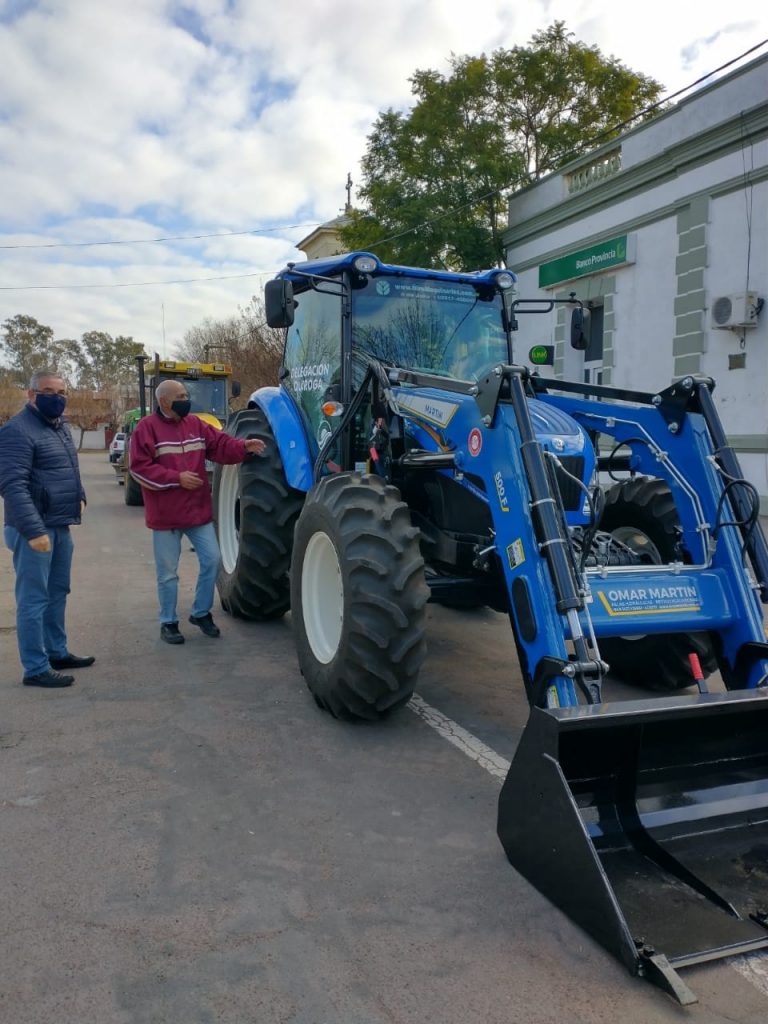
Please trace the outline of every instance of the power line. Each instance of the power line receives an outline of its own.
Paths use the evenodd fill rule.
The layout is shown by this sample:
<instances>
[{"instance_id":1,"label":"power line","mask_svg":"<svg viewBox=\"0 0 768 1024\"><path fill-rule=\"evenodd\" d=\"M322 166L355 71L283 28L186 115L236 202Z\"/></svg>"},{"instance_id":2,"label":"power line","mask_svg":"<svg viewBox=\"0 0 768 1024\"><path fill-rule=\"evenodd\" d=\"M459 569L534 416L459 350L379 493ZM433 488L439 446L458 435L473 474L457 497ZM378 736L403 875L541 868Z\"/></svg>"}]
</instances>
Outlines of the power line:
<instances>
[{"instance_id":1,"label":"power line","mask_svg":"<svg viewBox=\"0 0 768 1024\"><path fill-rule=\"evenodd\" d=\"M311 226L314 222L279 227L194 235L165 236L152 239L65 243L50 243L23 245L0 245L0 249L22 249L76 247L154 243L163 241L188 240L249 235ZM637 120L686 92L768 44L767 38L741 54L679 90L660 100L622 122L605 130L564 156L565 163L604 138L611 137ZM274 271L259 271L245 274L174 280L101 284L0 286L0 291L37 290L70 290L103 289L158 286L241 279L272 275ZM370 243L370 248L404 237L478 204L489 197L500 194L513 186L513 182L478 196L464 204L444 212L433 218L403 231Z\"/></svg>"},{"instance_id":2,"label":"power line","mask_svg":"<svg viewBox=\"0 0 768 1024\"><path fill-rule=\"evenodd\" d=\"M212 238L253 235L284 231L311 226L317 222L307 222L260 229L249 229L237 231L189 235L165 236L147 239L107 240L99 241L81 242L40 243L0 245L0 249L48 249L53 248L107 246L146 244L180 240L202 240Z\"/></svg>"},{"instance_id":3,"label":"power line","mask_svg":"<svg viewBox=\"0 0 768 1024\"><path fill-rule=\"evenodd\" d=\"M0 291L39 290L104 289L159 286L204 282L211 281L220 281L241 279L257 277L270 277L274 275L274 270L268 270L236 275L216 276L199 278L156 281L116 283L104 284L80 284L0 286Z\"/></svg>"},{"instance_id":4,"label":"power line","mask_svg":"<svg viewBox=\"0 0 768 1024\"><path fill-rule=\"evenodd\" d=\"M741 54L686 86L640 111L628 119L604 130L563 156L562 163L566 163L605 138L612 137L635 121L667 103L741 60L750 54L768 45L768 39L765 39ZM515 182L510 183L480 195L465 203L442 213L431 219L392 235L372 241L368 247L372 249L379 245L396 240L431 226L448 217L475 206L493 196L501 194L514 186Z\"/></svg>"}]
</instances>

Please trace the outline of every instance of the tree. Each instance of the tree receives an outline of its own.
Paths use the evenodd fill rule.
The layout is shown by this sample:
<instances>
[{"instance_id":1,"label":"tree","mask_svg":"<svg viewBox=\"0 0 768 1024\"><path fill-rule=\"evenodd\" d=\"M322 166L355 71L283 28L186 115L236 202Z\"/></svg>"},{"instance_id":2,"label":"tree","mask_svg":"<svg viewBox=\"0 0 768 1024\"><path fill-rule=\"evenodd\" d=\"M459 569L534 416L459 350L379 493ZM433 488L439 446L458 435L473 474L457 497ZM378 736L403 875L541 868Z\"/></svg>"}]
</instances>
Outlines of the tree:
<instances>
[{"instance_id":1,"label":"tree","mask_svg":"<svg viewBox=\"0 0 768 1024\"><path fill-rule=\"evenodd\" d=\"M66 369L59 366L67 347L54 340L54 333L51 327L41 324L33 317L25 315L18 315L3 322L2 338L5 357L14 382L27 387L32 374L36 369L49 368L64 373Z\"/></svg>"},{"instance_id":2,"label":"tree","mask_svg":"<svg viewBox=\"0 0 768 1024\"><path fill-rule=\"evenodd\" d=\"M66 409L66 419L70 427L80 429L78 450L82 449L85 432L93 430L109 421L112 413L109 393L100 394L94 391L86 389L79 389L69 392Z\"/></svg>"},{"instance_id":3,"label":"tree","mask_svg":"<svg viewBox=\"0 0 768 1024\"><path fill-rule=\"evenodd\" d=\"M0 368L0 426L12 416L20 411L27 399L26 390L17 383L9 371L5 371Z\"/></svg>"},{"instance_id":4,"label":"tree","mask_svg":"<svg viewBox=\"0 0 768 1024\"><path fill-rule=\"evenodd\" d=\"M143 354L143 346L131 337L119 336L113 339L110 334L100 331L90 331L83 334L80 343L74 343L76 347L71 353L77 367L77 387L95 390L106 390L133 383L136 378L136 356Z\"/></svg>"},{"instance_id":5,"label":"tree","mask_svg":"<svg viewBox=\"0 0 768 1024\"><path fill-rule=\"evenodd\" d=\"M186 332L183 342L177 346L178 357L194 361L211 362L221 361L231 364L234 378L241 381L244 393L238 405L244 405L248 395L258 387L277 384L283 346L283 331L269 328L266 323L263 305L255 296L245 307L240 308L239 315L216 321L209 318Z\"/></svg>"},{"instance_id":6,"label":"tree","mask_svg":"<svg viewBox=\"0 0 768 1024\"><path fill-rule=\"evenodd\" d=\"M84 333L80 341L73 339L55 339L53 329L30 316L20 314L3 322L2 337L7 372L13 381L26 387L34 370L44 368L57 370L70 385L91 390L113 390L134 382L136 378L135 357L142 353L142 346L130 337L119 336L113 339L107 332L93 331Z\"/></svg>"},{"instance_id":7,"label":"tree","mask_svg":"<svg viewBox=\"0 0 768 1024\"><path fill-rule=\"evenodd\" d=\"M639 116L660 97L662 85L647 76L631 71L613 57L605 58L598 49L576 41L563 22L558 21L533 36L529 46L495 51L490 55L453 57L448 77L433 70L417 70L410 81L417 101L409 113L386 110L376 120L362 164L363 185L359 192L367 209L351 211L349 224L339 231L347 249L371 249L385 260L418 266L469 269L498 265L503 257L501 237L509 195L562 165L588 145L602 144L619 133L621 125Z\"/></svg>"}]
</instances>

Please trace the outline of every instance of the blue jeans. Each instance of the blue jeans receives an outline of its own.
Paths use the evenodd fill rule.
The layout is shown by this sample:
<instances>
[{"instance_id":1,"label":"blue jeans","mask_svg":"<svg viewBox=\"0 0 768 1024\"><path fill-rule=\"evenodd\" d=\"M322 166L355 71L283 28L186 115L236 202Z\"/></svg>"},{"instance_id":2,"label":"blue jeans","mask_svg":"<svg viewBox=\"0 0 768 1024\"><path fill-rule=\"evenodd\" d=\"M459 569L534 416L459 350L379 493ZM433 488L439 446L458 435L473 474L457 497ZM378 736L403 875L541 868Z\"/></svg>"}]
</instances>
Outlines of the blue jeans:
<instances>
[{"instance_id":1,"label":"blue jeans","mask_svg":"<svg viewBox=\"0 0 768 1024\"><path fill-rule=\"evenodd\" d=\"M196 617L202 617L211 612L215 593L215 583L220 562L219 548L213 522L202 526L170 530L153 530L153 544L160 609L160 623L177 622L178 568L181 551L182 536L186 536L195 550L200 566L191 614Z\"/></svg>"},{"instance_id":2,"label":"blue jeans","mask_svg":"<svg viewBox=\"0 0 768 1024\"><path fill-rule=\"evenodd\" d=\"M70 581L73 546L69 526L47 528L52 550L45 553L34 551L24 537L13 527L4 527L5 544L13 553L13 561L16 577L15 587L17 634L19 653L25 676L37 675L51 670L49 658L62 658L68 653L65 625L65 607L70 588Z\"/></svg>"}]
</instances>

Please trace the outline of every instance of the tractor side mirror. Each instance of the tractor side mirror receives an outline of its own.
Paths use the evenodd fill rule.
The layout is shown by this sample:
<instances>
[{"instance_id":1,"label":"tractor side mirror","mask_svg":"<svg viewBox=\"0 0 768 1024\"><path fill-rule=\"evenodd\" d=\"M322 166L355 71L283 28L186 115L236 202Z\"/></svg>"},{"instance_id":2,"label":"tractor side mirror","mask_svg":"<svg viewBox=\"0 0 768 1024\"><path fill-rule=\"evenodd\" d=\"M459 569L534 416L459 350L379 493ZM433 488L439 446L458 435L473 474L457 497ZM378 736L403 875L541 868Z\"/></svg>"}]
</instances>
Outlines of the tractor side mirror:
<instances>
[{"instance_id":1,"label":"tractor side mirror","mask_svg":"<svg viewBox=\"0 0 768 1024\"><path fill-rule=\"evenodd\" d=\"M274 279L265 284L265 310L267 323L270 328L282 328L291 326L294 321L294 298L292 282L282 279Z\"/></svg>"},{"instance_id":2,"label":"tractor side mirror","mask_svg":"<svg viewBox=\"0 0 768 1024\"><path fill-rule=\"evenodd\" d=\"M241 385L240 381L236 380L232 380L230 388L232 398L238 398L241 393Z\"/></svg>"},{"instance_id":3,"label":"tractor side mirror","mask_svg":"<svg viewBox=\"0 0 768 1024\"><path fill-rule=\"evenodd\" d=\"M576 307L572 312L571 316L570 335L570 343L571 347L577 350L586 350L589 344L590 322L590 313L585 307Z\"/></svg>"}]
</instances>

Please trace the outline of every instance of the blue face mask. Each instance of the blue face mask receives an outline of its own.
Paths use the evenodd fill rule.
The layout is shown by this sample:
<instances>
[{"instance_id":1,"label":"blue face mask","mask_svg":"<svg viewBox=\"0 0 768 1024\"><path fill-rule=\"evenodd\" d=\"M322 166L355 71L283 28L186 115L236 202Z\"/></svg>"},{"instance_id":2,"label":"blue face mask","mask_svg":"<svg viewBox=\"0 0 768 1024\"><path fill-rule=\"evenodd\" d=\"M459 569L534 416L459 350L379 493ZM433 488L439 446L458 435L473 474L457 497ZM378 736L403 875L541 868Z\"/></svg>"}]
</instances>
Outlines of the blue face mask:
<instances>
[{"instance_id":1,"label":"blue face mask","mask_svg":"<svg viewBox=\"0 0 768 1024\"><path fill-rule=\"evenodd\" d=\"M36 407L44 417L51 420L56 419L61 416L65 409L67 400L66 396L57 394L49 394L37 393L35 400Z\"/></svg>"}]
</instances>

